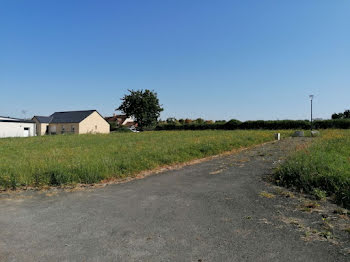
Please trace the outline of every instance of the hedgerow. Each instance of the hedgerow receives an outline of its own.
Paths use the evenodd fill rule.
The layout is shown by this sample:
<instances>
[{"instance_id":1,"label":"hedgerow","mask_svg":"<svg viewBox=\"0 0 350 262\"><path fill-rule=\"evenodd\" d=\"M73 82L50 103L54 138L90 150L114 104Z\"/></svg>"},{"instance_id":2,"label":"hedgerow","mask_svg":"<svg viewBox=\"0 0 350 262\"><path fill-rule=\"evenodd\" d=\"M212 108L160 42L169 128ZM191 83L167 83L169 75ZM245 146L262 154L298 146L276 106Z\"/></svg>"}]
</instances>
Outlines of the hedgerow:
<instances>
[{"instance_id":1,"label":"hedgerow","mask_svg":"<svg viewBox=\"0 0 350 262\"><path fill-rule=\"evenodd\" d=\"M156 130L234 130L238 129L249 130L259 129L266 130L297 129L307 130L311 128L311 122L307 120L267 120L269 121L261 120L240 122L240 121L234 119L227 122L205 123L199 123L193 122L187 123L185 122L181 124L176 122L170 123L161 123L156 126ZM313 128L318 129L334 128L341 129L350 129L350 120L344 119L338 119L336 120L327 120L317 121L313 122Z\"/></svg>"}]
</instances>

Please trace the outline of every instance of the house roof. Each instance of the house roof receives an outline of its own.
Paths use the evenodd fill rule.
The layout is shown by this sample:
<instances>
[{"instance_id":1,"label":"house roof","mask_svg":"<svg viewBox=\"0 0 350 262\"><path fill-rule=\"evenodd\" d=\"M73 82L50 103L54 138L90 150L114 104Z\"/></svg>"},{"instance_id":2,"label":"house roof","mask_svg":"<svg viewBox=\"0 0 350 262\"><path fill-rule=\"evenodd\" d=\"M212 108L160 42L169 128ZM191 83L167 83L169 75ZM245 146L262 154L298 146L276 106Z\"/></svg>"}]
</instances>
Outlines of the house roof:
<instances>
[{"instance_id":1,"label":"house roof","mask_svg":"<svg viewBox=\"0 0 350 262\"><path fill-rule=\"evenodd\" d=\"M45 116L35 116L36 119L41 123L79 123L94 112L97 110L85 110L83 111L74 111L56 112L50 116L49 117Z\"/></svg>"},{"instance_id":2,"label":"house roof","mask_svg":"<svg viewBox=\"0 0 350 262\"><path fill-rule=\"evenodd\" d=\"M51 119L52 119L50 115L49 117L47 116L33 116L41 123L50 123Z\"/></svg>"},{"instance_id":3,"label":"house roof","mask_svg":"<svg viewBox=\"0 0 350 262\"><path fill-rule=\"evenodd\" d=\"M97 110L87 110L85 111L74 111L60 112L56 112L50 116L52 118L50 122L51 123L79 123L94 112Z\"/></svg>"},{"instance_id":4,"label":"house roof","mask_svg":"<svg viewBox=\"0 0 350 262\"><path fill-rule=\"evenodd\" d=\"M105 117L105 120L108 121L118 121L119 119L123 121L128 118L126 115L114 115L110 117Z\"/></svg>"},{"instance_id":5,"label":"house roof","mask_svg":"<svg viewBox=\"0 0 350 262\"><path fill-rule=\"evenodd\" d=\"M18 118L14 118L6 116L0 116L1 121L2 120L6 120L13 119L14 120Z\"/></svg>"},{"instance_id":6,"label":"house roof","mask_svg":"<svg viewBox=\"0 0 350 262\"><path fill-rule=\"evenodd\" d=\"M138 126L137 122L133 121L134 122L129 122L125 123L125 126L128 127L134 126L137 127Z\"/></svg>"},{"instance_id":7,"label":"house roof","mask_svg":"<svg viewBox=\"0 0 350 262\"><path fill-rule=\"evenodd\" d=\"M34 121L26 119L20 119L16 118L4 117L1 116L0 118L0 122L5 122L20 123L35 123Z\"/></svg>"},{"instance_id":8,"label":"house roof","mask_svg":"<svg viewBox=\"0 0 350 262\"><path fill-rule=\"evenodd\" d=\"M136 122L132 120L133 119L126 115L114 115L110 117L105 117L104 119L108 122L116 122L119 124L117 125L131 126L136 125ZM127 123L126 120L129 120ZM130 120L131 119L131 122Z\"/></svg>"}]
</instances>

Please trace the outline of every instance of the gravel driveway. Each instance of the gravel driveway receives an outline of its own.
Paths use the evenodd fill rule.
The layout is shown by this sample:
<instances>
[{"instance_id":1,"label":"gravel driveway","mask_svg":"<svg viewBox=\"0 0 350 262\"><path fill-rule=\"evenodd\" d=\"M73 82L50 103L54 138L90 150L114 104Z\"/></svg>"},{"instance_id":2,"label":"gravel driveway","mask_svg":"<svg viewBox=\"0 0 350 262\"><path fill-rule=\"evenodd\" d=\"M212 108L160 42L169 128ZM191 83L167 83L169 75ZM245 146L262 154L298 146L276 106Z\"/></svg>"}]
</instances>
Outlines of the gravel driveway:
<instances>
[{"instance_id":1,"label":"gravel driveway","mask_svg":"<svg viewBox=\"0 0 350 262\"><path fill-rule=\"evenodd\" d=\"M266 181L266 176L271 173L274 166L298 145L305 142L306 138L295 138L267 144L235 154L216 158L205 162L175 170L164 172L141 179L122 184L109 185L105 187L74 192L56 191L52 193L28 192L13 194L0 194L0 261L197 261L318 261L349 261L348 242L337 239L320 238L319 234L307 233L307 227L303 223L313 223L321 218L321 212L306 213L295 208L301 200L283 189L279 189Z\"/></svg>"}]
</instances>

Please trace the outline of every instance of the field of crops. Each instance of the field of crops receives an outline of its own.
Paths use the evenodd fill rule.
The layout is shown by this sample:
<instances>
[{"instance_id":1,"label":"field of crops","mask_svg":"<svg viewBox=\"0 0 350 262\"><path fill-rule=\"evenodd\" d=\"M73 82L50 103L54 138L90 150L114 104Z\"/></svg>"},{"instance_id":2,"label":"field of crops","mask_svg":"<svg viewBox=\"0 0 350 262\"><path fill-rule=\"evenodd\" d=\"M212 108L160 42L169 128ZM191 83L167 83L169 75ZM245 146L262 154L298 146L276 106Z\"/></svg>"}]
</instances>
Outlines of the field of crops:
<instances>
[{"instance_id":1,"label":"field of crops","mask_svg":"<svg viewBox=\"0 0 350 262\"><path fill-rule=\"evenodd\" d=\"M0 139L0 189L14 188L29 186L41 187L47 185L56 185L80 183L94 183L106 179L114 177L118 178L133 175L145 170L149 170L162 166L189 161L231 150L254 145L273 140L273 134L277 131L219 131L209 130L207 131L168 131L133 133L115 133L107 135L64 135L22 138L14 138ZM281 131L282 136L289 136L292 131Z\"/></svg>"},{"instance_id":2,"label":"field of crops","mask_svg":"<svg viewBox=\"0 0 350 262\"><path fill-rule=\"evenodd\" d=\"M326 196L327 195L333 197L337 203L341 204L349 208L350 206L350 130L323 130L321 137L314 141L310 147L303 148L289 158L279 169L276 175L276 179L279 184L290 187L301 189L318 197Z\"/></svg>"}]
</instances>

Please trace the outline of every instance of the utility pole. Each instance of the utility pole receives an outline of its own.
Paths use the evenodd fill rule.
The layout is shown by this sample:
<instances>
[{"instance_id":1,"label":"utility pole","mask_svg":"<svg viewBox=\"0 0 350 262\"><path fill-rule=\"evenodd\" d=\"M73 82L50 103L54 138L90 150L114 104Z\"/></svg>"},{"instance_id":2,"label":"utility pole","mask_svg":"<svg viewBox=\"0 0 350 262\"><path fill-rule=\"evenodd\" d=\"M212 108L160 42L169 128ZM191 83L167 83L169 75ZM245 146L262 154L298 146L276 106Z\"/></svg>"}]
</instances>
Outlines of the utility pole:
<instances>
[{"instance_id":1,"label":"utility pole","mask_svg":"<svg viewBox=\"0 0 350 262\"><path fill-rule=\"evenodd\" d=\"M311 104L311 132L313 129L313 101L314 95L309 95L310 100Z\"/></svg>"}]
</instances>

